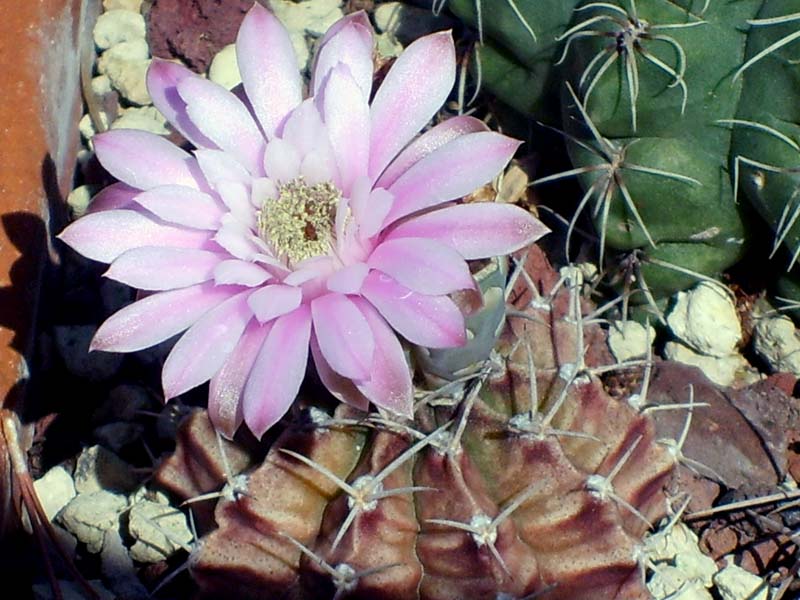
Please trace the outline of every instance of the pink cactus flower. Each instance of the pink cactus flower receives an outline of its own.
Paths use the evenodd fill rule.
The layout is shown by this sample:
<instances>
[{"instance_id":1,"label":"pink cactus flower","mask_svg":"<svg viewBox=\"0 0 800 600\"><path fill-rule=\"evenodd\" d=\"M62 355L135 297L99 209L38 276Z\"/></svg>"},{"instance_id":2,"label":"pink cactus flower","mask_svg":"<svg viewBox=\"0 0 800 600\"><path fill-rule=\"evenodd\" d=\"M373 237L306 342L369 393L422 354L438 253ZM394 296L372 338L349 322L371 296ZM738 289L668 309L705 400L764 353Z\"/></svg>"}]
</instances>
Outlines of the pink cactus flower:
<instances>
[{"instance_id":1,"label":"pink cactus flower","mask_svg":"<svg viewBox=\"0 0 800 600\"><path fill-rule=\"evenodd\" d=\"M417 136L449 96L455 77L454 45L449 31L419 38L395 61L379 88L373 91L373 34L366 15L357 12L337 22L320 41L306 100L289 36L276 17L257 3L244 18L235 45L245 93L238 95L171 62L153 61L146 81L155 106L197 148L189 153L153 133L116 129L94 137L97 158L119 182L105 189L92 202L89 213L69 226L59 237L84 256L110 264L106 276L149 293L105 320L92 341L93 350L131 352L150 347L183 332L164 363L162 381L167 400L210 380L209 413L218 430L231 437L243 421L259 437L283 416L295 398L305 374L309 350L321 380L336 397L365 409L369 402L409 418L413 414L411 374L398 335L412 343L437 349L465 344L464 318L449 294L476 286L465 261L506 254L528 245L548 231L535 217L515 206L491 203L460 204L455 201L493 179L510 160L520 142L489 130L481 121L465 116L448 119Z\"/></svg>"}]
</instances>

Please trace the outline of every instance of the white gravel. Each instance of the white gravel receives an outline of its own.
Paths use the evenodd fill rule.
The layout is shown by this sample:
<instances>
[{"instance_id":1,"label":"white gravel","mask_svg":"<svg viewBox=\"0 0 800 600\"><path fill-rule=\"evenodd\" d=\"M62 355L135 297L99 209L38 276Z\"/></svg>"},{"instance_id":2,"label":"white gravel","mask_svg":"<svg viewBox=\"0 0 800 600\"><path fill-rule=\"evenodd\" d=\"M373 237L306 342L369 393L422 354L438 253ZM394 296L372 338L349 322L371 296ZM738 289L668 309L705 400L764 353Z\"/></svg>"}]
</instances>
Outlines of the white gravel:
<instances>
[{"instance_id":1,"label":"white gravel","mask_svg":"<svg viewBox=\"0 0 800 600\"><path fill-rule=\"evenodd\" d=\"M144 40L146 33L145 20L141 14L129 10L115 9L103 13L98 18L93 31L94 42L99 49L105 50L121 43L133 40Z\"/></svg>"},{"instance_id":2,"label":"white gravel","mask_svg":"<svg viewBox=\"0 0 800 600\"><path fill-rule=\"evenodd\" d=\"M734 353L742 338L741 326L736 309L729 292L720 285L707 282L702 282L690 290L678 293L674 304L667 316L667 323L675 336L695 351L708 356L724 357Z\"/></svg>"}]
</instances>

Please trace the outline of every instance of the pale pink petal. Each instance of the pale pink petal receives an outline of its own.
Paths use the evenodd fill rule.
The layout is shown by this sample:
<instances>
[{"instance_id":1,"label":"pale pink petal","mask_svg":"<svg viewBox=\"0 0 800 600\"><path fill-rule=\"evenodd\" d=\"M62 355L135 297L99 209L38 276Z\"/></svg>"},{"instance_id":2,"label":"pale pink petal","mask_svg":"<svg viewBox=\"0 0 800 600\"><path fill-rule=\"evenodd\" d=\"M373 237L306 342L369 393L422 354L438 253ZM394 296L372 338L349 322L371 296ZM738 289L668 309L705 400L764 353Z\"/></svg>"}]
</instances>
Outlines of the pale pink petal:
<instances>
[{"instance_id":1,"label":"pale pink petal","mask_svg":"<svg viewBox=\"0 0 800 600\"><path fill-rule=\"evenodd\" d=\"M255 287L271 279L273 275L257 264L240 260L233 259L220 262L214 270L213 275L216 285L241 285L249 287Z\"/></svg>"},{"instance_id":2,"label":"pale pink petal","mask_svg":"<svg viewBox=\"0 0 800 600\"><path fill-rule=\"evenodd\" d=\"M349 195L353 182L358 178L366 175L369 155L370 118L368 100L346 66L341 63L331 70L325 86L323 109L324 119L340 176L340 188L345 196Z\"/></svg>"},{"instance_id":3,"label":"pale pink petal","mask_svg":"<svg viewBox=\"0 0 800 600\"><path fill-rule=\"evenodd\" d=\"M236 51L239 68L247 95L251 101L255 113L267 137L271 138L283 120L302 100L301 80L297 60L288 34L278 19L264 7L256 3L243 20L236 39Z\"/></svg>"},{"instance_id":4,"label":"pale pink petal","mask_svg":"<svg viewBox=\"0 0 800 600\"><path fill-rule=\"evenodd\" d=\"M258 210L262 209L264 204L268 200L278 198L278 188L275 182L265 177L254 179L251 184L251 203L252 207Z\"/></svg>"},{"instance_id":5,"label":"pale pink petal","mask_svg":"<svg viewBox=\"0 0 800 600\"><path fill-rule=\"evenodd\" d=\"M190 155L159 135L149 132L130 129L115 129L96 135L93 139L96 155L102 166L115 178L133 187L143 190L147 190L156 186L174 184L197 188L199 175L195 161Z\"/></svg>"},{"instance_id":6,"label":"pale pink petal","mask_svg":"<svg viewBox=\"0 0 800 600\"><path fill-rule=\"evenodd\" d=\"M178 248L163 248L148 246L127 250L114 261L104 275L109 278L142 290L167 290L190 286L212 279L215 267L220 263L222 255L218 253L202 250Z\"/></svg>"},{"instance_id":7,"label":"pale pink petal","mask_svg":"<svg viewBox=\"0 0 800 600\"><path fill-rule=\"evenodd\" d=\"M369 271L369 267L363 263L356 263L342 268L329 277L327 281L327 286L330 291L346 294L357 294L360 290L363 282Z\"/></svg>"},{"instance_id":8,"label":"pale pink petal","mask_svg":"<svg viewBox=\"0 0 800 600\"><path fill-rule=\"evenodd\" d=\"M292 111L286 120L281 133L281 139L287 142L302 156L318 148L326 135L326 130L322 118L313 98L308 98Z\"/></svg>"},{"instance_id":9,"label":"pale pink petal","mask_svg":"<svg viewBox=\"0 0 800 600\"><path fill-rule=\"evenodd\" d=\"M198 190L183 186L175 185L165 185L138 194L135 199L136 203L145 208L161 219L182 226L199 229L214 230L220 226L220 220L224 213L223 208L218 201L211 196Z\"/></svg>"},{"instance_id":10,"label":"pale pink petal","mask_svg":"<svg viewBox=\"0 0 800 600\"><path fill-rule=\"evenodd\" d=\"M218 186L218 193L223 202L230 211L231 215L248 228L255 229L257 226L256 214L252 206L250 199L250 193L247 187L243 184L239 182L220 182Z\"/></svg>"},{"instance_id":11,"label":"pale pink petal","mask_svg":"<svg viewBox=\"0 0 800 600\"><path fill-rule=\"evenodd\" d=\"M386 240L402 238L426 238L444 243L453 248L465 258L469 260L509 254L530 244L546 234L550 230L529 212L515 205L496 203L481 202L452 206L429 212L399 224L387 234Z\"/></svg>"},{"instance_id":12,"label":"pale pink petal","mask_svg":"<svg viewBox=\"0 0 800 600\"><path fill-rule=\"evenodd\" d=\"M186 77L178 83L178 92L186 103L186 109L189 116L199 129L221 149L232 155L255 176L261 174L262 160L265 142L259 129L246 107L236 96L220 85L204 78L196 77Z\"/></svg>"},{"instance_id":13,"label":"pale pink petal","mask_svg":"<svg viewBox=\"0 0 800 600\"><path fill-rule=\"evenodd\" d=\"M357 224L351 219L342 219L341 228L336 231L337 255L340 261L344 264L352 264L365 261L372 249L372 245L359 237Z\"/></svg>"},{"instance_id":14,"label":"pale pink petal","mask_svg":"<svg viewBox=\"0 0 800 600\"><path fill-rule=\"evenodd\" d=\"M170 352L164 364L162 374L162 383L166 400L173 398L207 381L217 373L238 343L248 323L252 318L252 314L247 305L249 291L234 296L207 312L184 333Z\"/></svg>"},{"instance_id":15,"label":"pale pink petal","mask_svg":"<svg viewBox=\"0 0 800 600\"><path fill-rule=\"evenodd\" d=\"M283 279L284 283L291 286L300 286L321 276L317 269L311 269L295 269Z\"/></svg>"},{"instance_id":16,"label":"pale pink petal","mask_svg":"<svg viewBox=\"0 0 800 600\"><path fill-rule=\"evenodd\" d=\"M394 196L386 190L378 188L372 191L369 195L367 203L363 206L353 205L353 215L358 226L359 235L363 239L371 238L379 232L385 219L392 207L394 200Z\"/></svg>"},{"instance_id":17,"label":"pale pink petal","mask_svg":"<svg viewBox=\"0 0 800 600\"><path fill-rule=\"evenodd\" d=\"M369 379L356 382L358 389L374 404L407 418L413 418L413 390L411 374L403 349L395 333L373 307L363 299L357 298L354 302L367 320L375 342L375 351Z\"/></svg>"},{"instance_id":18,"label":"pale pink petal","mask_svg":"<svg viewBox=\"0 0 800 600\"><path fill-rule=\"evenodd\" d=\"M348 297L342 294L332 293L314 299L311 303L311 309L315 334L322 352L329 365L342 376L354 379L369 378L370 366L373 360L374 342L368 323L356 306Z\"/></svg>"},{"instance_id":19,"label":"pale pink petal","mask_svg":"<svg viewBox=\"0 0 800 600\"><path fill-rule=\"evenodd\" d=\"M351 211L349 207L349 199L345 197L341 197L337 204L334 220L334 236L339 250L346 246L345 239L345 231L352 228L352 219ZM341 260L346 263L351 261Z\"/></svg>"},{"instance_id":20,"label":"pale pink petal","mask_svg":"<svg viewBox=\"0 0 800 600\"><path fill-rule=\"evenodd\" d=\"M374 271L367 276L362 287L362 295L373 304L395 330L413 343L432 348L458 347L467 341L463 316L453 301L446 296L430 296L419 294L401 285L387 275Z\"/></svg>"},{"instance_id":21,"label":"pale pink petal","mask_svg":"<svg viewBox=\"0 0 800 600\"><path fill-rule=\"evenodd\" d=\"M312 333L310 343L310 347L316 371L323 384L335 398L342 402L345 402L362 411L367 411L369 407L369 401L356 387L353 381L336 373L327 362L324 357L314 334Z\"/></svg>"},{"instance_id":22,"label":"pale pink petal","mask_svg":"<svg viewBox=\"0 0 800 600\"><path fill-rule=\"evenodd\" d=\"M234 350L229 356L222 367L210 381L208 405L208 413L211 420L217 430L228 439L232 439L243 419L242 402L242 393L256 357L270 331L271 325L261 325L253 319L248 325Z\"/></svg>"},{"instance_id":23,"label":"pale pink petal","mask_svg":"<svg viewBox=\"0 0 800 600\"><path fill-rule=\"evenodd\" d=\"M300 285L315 278L328 276L336 270L337 266L331 256L324 255L306 259L294 265L294 272L287 276L284 282L290 285Z\"/></svg>"},{"instance_id":24,"label":"pale pink petal","mask_svg":"<svg viewBox=\"0 0 800 600\"><path fill-rule=\"evenodd\" d=\"M170 61L154 58L149 66L146 78L147 89L154 105L176 130L197 147L216 148L216 144L202 134L189 117L186 110L186 103L180 96L177 89L178 83L187 78L199 78L199 76L180 64Z\"/></svg>"},{"instance_id":25,"label":"pale pink petal","mask_svg":"<svg viewBox=\"0 0 800 600\"><path fill-rule=\"evenodd\" d=\"M92 341L90 349L114 352L134 352L160 343L185 330L211 309L238 292L240 288L224 287L215 287L213 283L208 282L198 285L154 294L125 307L106 320L97 331Z\"/></svg>"},{"instance_id":26,"label":"pale pink petal","mask_svg":"<svg viewBox=\"0 0 800 600\"><path fill-rule=\"evenodd\" d=\"M251 238L253 237L249 229L234 218L228 214L223 217L221 227L214 236L213 240L232 255L233 257L250 261L259 251L258 247Z\"/></svg>"},{"instance_id":27,"label":"pale pink petal","mask_svg":"<svg viewBox=\"0 0 800 600\"><path fill-rule=\"evenodd\" d=\"M403 147L421 130L443 105L451 90L455 79L455 53L451 32L439 32L420 38L407 47L391 68L375 95L371 105L371 132L369 174L375 180Z\"/></svg>"},{"instance_id":28,"label":"pale pink petal","mask_svg":"<svg viewBox=\"0 0 800 600\"><path fill-rule=\"evenodd\" d=\"M372 29L368 18L364 12L360 11L351 14L341 19L328 30L320 43L312 70L312 82L311 87L314 95L318 94L331 69L340 63L348 67L365 98L370 98L373 75L373 42Z\"/></svg>"},{"instance_id":29,"label":"pale pink petal","mask_svg":"<svg viewBox=\"0 0 800 600\"><path fill-rule=\"evenodd\" d=\"M480 132L489 130L483 121L469 116L462 115L448 119L438 124L418 137L407 146L391 163L376 182L376 187L388 188L400 176L414 164L435 150L460 136L470 133Z\"/></svg>"},{"instance_id":30,"label":"pale pink petal","mask_svg":"<svg viewBox=\"0 0 800 600\"><path fill-rule=\"evenodd\" d=\"M129 207L134 201L134 197L142 191L122 183L115 183L106 187L95 195L92 199L86 212L88 214L109 210L121 209Z\"/></svg>"},{"instance_id":31,"label":"pale pink petal","mask_svg":"<svg viewBox=\"0 0 800 600\"><path fill-rule=\"evenodd\" d=\"M328 151L324 146L316 150L311 152L304 157L300 166L300 174L304 179L308 185L330 182L338 183L339 179L339 175L334 156L332 151Z\"/></svg>"},{"instance_id":32,"label":"pale pink petal","mask_svg":"<svg viewBox=\"0 0 800 600\"><path fill-rule=\"evenodd\" d=\"M402 285L414 291L429 295L447 294L459 290L475 288L475 284L466 262L458 252L439 242L422 238L399 238L382 242L372 253L367 263L371 268L377 269L389 275Z\"/></svg>"},{"instance_id":33,"label":"pale pink petal","mask_svg":"<svg viewBox=\"0 0 800 600\"><path fill-rule=\"evenodd\" d=\"M299 307L302 300L302 292L300 288L288 285L273 284L259 289L250 296L248 303L251 310L255 316L260 322L265 323L290 312Z\"/></svg>"},{"instance_id":34,"label":"pale pink petal","mask_svg":"<svg viewBox=\"0 0 800 600\"><path fill-rule=\"evenodd\" d=\"M311 320L309 308L305 304L294 311L277 319L274 324L254 363L244 390L243 399L244 419L251 431L259 438L286 413L297 395L307 367L308 351L311 328Z\"/></svg>"},{"instance_id":35,"label":"pale pink petal","mask_svg":"<svg viewBox=\"0 0 800 600\"><path fill-rule=\"evenodd\" d=\"M173 227L157 219L132 210L110 210L86 215L69 226L57 237L88 258L101 262L110 263L127 250L143 246L160 246L176 248L193 248L198 249L209 240L209 234L205 231Z\"/></svg>"},{"instance_id":36,"label":"pale pink petal","mask_svg":"<svg viewBox=\"0 0 800 600\"><path fill-rule=\"evenodd\" d=\"M387 224L412 213L441 203L459 198L470 193L491 180L507 165L521 142L495 132L479 132L461 136L435 150L416 163L394 182L389 191L395 196L395 201L386 220Z\"/></svg>"},{"instance_id":37,"label":"pale pink petal","mask_svg":"<svg viewBox=\"0 0 800 600\"><path fill-rule=\"evenodd\" d=\"M301 159L296 149L288 142L279 138L274 138L268 144L266 148L264 160L264 166L268 177L279 182L284 183L296 178L299 174Z\"/></svg>"},{"instance_id":38,"label":"pale pink petal","mask_svg":"<svg viewBox=\"0 0 800 600\"><path fill-rule=\"evenodd\" d=\"M194 152L198 165L206 180L215 190L221 182L238 182L246 184L251 181L251 176L247 169L232 156L223 151L219 150L200 149Z\"/></svg>"}]
</instances>

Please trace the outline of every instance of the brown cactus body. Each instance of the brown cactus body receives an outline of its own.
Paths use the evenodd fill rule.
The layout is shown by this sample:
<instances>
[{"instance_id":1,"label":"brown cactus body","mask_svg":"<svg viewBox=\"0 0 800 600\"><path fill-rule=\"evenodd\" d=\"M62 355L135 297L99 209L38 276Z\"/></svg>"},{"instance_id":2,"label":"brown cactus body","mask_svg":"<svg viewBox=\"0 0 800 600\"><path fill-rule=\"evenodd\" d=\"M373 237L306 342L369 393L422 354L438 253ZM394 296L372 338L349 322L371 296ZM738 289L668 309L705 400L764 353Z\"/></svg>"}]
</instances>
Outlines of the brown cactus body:
<instances>
[{"instance_id":1,"label":"brown cactus body","mask_svg":"<svg viewBox=\"0 0 800 600\"><path fill-rule=\"evenodd\" d=\"M639 556L643 534L664 514L667 505L663 488L676 462L673 454L656 440L651 418L607 394L596 374L604 369L586 350L586 340L600 337L599 327L584 317L591 307L579 299L577 281L538 280L535 284L548 290L548 296L528 296L520 310L512 311L495 353L451 394L421 393L414 423L399 423L341 406L332 417L313 407L305 411L313 417L288 428L273 444L264 462L249 474L245 494L224 496L216 506L217 529L200 541L191 558L191 571L203 597L227 597L233 588L241 598L418 598L437 600L464 598L536 598L559 600L647 598Z\"/></svg>"}]
</instances>

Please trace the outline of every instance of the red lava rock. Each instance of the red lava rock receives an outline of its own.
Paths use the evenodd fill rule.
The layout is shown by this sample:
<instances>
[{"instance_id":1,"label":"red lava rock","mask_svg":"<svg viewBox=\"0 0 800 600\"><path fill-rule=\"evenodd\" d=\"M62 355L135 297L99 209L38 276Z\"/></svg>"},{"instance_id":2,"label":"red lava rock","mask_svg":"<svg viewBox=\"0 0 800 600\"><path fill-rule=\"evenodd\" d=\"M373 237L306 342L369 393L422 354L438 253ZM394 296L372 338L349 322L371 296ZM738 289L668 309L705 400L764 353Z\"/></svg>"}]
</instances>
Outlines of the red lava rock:
<instances>
[{"instance_id":1,"label":"red lava rock","mask_svg":"<svg viewBox=\"0 0 800 600\"><path fill-rule=\"evenodd\" d=\"M723 557L735 551L739 544L738 535L730 527L724 526L722 527L709 527L702 532L700 539L700 545L701 549L715 560L719 560Z\"/></svg>"},{"instance_id":2,"label":"red lava rock","mask_svg":"<svg viewBox=\"0 0 800 600\"><path fill-rule=\"evenodd\" d=\"M152 56L166 59L179 58L197 72L205 72L214 55L225 46L234 42L241 22L245 14L253 5L253 0L154 0L147 17L147 32Z\"/></svg>"},{"instance_id":3,"label":"red lava rock","mask_svg":"<svg viewBox=\"0 0 800 600\"><path fill-rule=\"evenodd\" d=\"M740 552L739 566L748 571L755 574L762 575L769 570L769 567L777 557L781 550L781 546L778 539L774 537L767 537L757 543L747 544L746 549Z\"/></svg>"},{"instance_id":4,"label":"red lava rock","mask_svg":"<svg viewBox=\"0 0 800 600\"><path fill-rule=\"evenodd\" d=\"M800 482L800 431L793 431L789 433L790 437L789 442L789 449L787 457L787 470L795 482Z\"/></svg>"},{"instance_id":5,"label":"red lava rock","mask_svg":"<svg viewBox=\"0 0 800 600\"><path fill-rule=\"evenodd\" d=\"M375 0L348 0L345 4L344 10L345 14L349 14L361 10L367 11L368 12L374 10Z\"/></svg>"},{"instance_id":6,"label":"red lava rock","mask_svg":"<svg viewBox=\"0 0 800 600\"><path fill-rule=\"evenodd\" d=\"M673 479L670 484L670 489L674 495L685 493L689 495L690 499L686 511L688 513L703 511L714 505L721 492L721 486L715 482L698 475L686 466L680 465L674 472Z\"/></svg>"},{"instance_id":7,"label":"red lava rock","mask_svg":"<svg viewBox=\"0 0 800 600\"><path fill-rule=\"evenodd\" d=\"M711 383L699 369L677 363L659 362L655 367L647 402L659 405L686 403L689 398L689 385L694 389L694 403L709 405L695 407L687 438L682 450L683 455L702 464L698 469L701 477L719 479L730 489L738 489L743 486L775 486L782 480L786 461L766 448L786 448L786 440L781 444L779 440L781 433L766 420L760 419L758 411L773 410L766 406L770 402L777 404L781 402L782 391L767 380L741 390L722 388ZM678 439L686 422L687 410L656 410L653 415L660 438ZM765 439L767 430L773 439Z\"/></svg>"},{"instance_id":8,"label":"red lava rock","mask_svg":"<svg viewBox=\"0 0 800 600\"><path fill-rule=\"evenodd\" d=\"M800 400L791 396L796 380L794 376L785 373L775 375L745 388L730 391L727 395L734 407L740 411L760 437L773 463L780 472L785 472L787 464L789 444L789 431L800 429Z\"/></svg>"}]
</instances>

